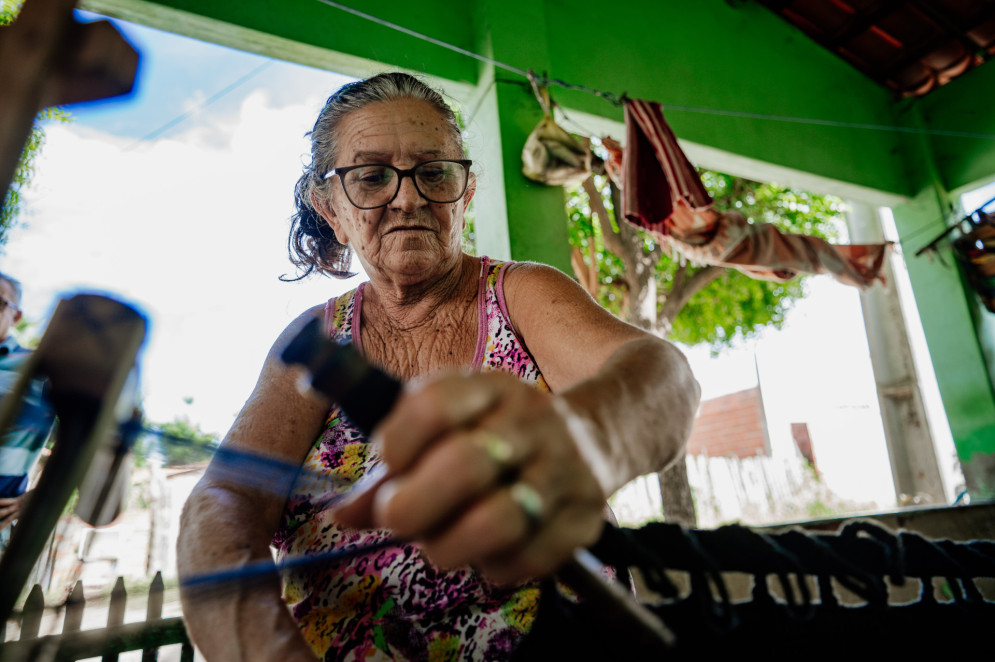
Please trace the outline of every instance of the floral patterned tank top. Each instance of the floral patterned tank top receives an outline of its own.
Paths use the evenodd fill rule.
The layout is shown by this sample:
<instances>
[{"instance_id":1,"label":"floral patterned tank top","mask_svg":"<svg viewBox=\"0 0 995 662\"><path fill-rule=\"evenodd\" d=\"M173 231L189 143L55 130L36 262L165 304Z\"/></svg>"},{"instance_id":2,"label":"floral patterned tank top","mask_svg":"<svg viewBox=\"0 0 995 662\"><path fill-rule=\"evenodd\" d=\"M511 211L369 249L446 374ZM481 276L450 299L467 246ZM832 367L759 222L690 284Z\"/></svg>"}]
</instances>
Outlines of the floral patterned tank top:
<instances>
[{"instance_id":1,"label":"floral patterned tank top","mask_svg":"<svg viewBox=\"0 0 995 662\"><path fill-rule=\"evenodd\" d=\"M507 588L493 587L471 568L441 572L428 563L413 544L396 544L311 569L284 572L284 596L304 636L316 654L325 660L415 660L419 661L506 660L533 623L540 592L536 584ZM325 428L306 457L303 471L290 494L280 524L272 540L279 561L296 555L325 553L378 543L390 537L387 530L355 530L339 527L323 504L348 491L378 460L363 434L334 405L329 412ZM503 276L510 263L494 262L482 257L478 296L478 339L473 365L482 370L508 371L541 390L549 390L539 370L510 323L503 295ZM351 342L362 352L359 333L364 285L326 304L326 330L331 338L342 343Z\"/></svg>"}]
</instances>

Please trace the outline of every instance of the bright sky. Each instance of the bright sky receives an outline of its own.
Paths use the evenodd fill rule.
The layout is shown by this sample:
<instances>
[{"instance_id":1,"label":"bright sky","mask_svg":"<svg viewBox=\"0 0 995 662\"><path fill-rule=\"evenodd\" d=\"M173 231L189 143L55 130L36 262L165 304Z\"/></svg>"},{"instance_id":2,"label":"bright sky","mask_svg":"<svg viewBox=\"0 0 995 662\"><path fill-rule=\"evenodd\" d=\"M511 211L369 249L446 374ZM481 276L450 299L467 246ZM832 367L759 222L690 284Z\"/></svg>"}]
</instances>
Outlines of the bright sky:
<instances>
[{"instance_id":1,"label":"bright sky","mask_svg":"<svg viewBox=\"0 0 995 662\"><path fill-rule=\"evenodd\" d=\"M142 54L137 91L130 99L71 109L74 119L71 124L49 124L34 184L25 194L26 212L0 257L0 268L20 278L25 285L24 310L29 319L46 320L58 298L78 290L105 291L146 311L152 327L142 359L144 406L150 421L165 422L184 415L207 431L224 433L249 393L270 343L295 315L358 284L327 279L285 284L278 277L290 270L286 246L293 187L308 147L305 138L326 96L348 79L337 75L254 56L124 23L121 28ZM762 385L772 446L790 445L789 422L809 422L815 443L820 435L840 439L819 452L820 465L838 466L853 499L891 503L892 489L857 291L820 276L809 280L810 296L798 303L783 332L770 332L714 360L703 347L687 350L707 398ZM952 447L939 451L948 465Z\"/></svg>"}]
</instances>

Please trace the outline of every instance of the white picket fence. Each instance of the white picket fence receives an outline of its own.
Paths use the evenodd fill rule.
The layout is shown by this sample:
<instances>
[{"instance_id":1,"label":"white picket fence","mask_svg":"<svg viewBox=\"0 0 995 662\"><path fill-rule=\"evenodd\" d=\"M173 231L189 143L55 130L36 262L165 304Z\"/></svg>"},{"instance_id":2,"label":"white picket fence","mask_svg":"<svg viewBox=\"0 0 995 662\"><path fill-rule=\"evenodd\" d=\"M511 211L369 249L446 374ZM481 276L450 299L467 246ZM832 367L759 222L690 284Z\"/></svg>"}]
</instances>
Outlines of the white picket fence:
<instances>
[{"instance_id":1,"label":"white picket fence","mask_svg":"<svg viewBox=\"0 0 995 662\"><path fill-rule=\"evenodd\" d=\"M694 496L699 528L711 528L725 523L738 522L751 525L811 519L822 516L855 512L871 505L848 502L833 494L800 457L778 458L767 456L745 458L696 456L686 457L689 481ZM633 526L652 520L663 519L657 474L650 474L633 480L616 493L611 500L612 507L621 524Z\"/></svg>"}]
</instances>

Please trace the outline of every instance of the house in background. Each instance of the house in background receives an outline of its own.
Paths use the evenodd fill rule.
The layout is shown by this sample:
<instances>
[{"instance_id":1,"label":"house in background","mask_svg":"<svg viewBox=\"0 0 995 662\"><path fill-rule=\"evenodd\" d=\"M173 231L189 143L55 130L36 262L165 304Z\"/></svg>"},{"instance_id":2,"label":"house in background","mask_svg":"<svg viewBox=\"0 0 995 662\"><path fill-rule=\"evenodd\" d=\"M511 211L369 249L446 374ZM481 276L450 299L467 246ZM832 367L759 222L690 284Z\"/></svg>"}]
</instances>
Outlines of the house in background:
<instances>
[{"instance_id":1,"label":"house in background","mask_svg":"<svg viewBox=\"0 0 995 662\"><path fill-rule=\"evenodd\" d=\"M733 457L742 458L771 454L771 448L767 431L767 424L760 387L755 387L702 402L686 451L687 455L705 455L713 457Z\"/></svg>"}]
</instances>

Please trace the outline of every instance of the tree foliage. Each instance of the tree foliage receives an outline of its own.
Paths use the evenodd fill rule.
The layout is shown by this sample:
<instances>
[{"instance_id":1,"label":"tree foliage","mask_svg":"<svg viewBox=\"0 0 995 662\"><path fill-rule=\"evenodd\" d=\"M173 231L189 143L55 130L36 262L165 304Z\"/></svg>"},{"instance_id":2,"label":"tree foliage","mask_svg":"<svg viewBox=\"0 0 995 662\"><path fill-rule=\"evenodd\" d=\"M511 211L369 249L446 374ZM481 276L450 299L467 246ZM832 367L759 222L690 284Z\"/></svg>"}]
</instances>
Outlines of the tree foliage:
<instances>
[{"instance_id":1,"label":"tree foliage","mask_svg":"<svg viewBox=\"0 0 995 662\"><path fill-rule=\"evenodd\" d=\"M11 24L18 14L23 3L23 0L0 0L0 26Z\"/></svg>"},{"instance_id":2,"label":"tree foliage","mask_svg":"<svg viewBox=\"0 0 995 662\"><path fill-rule=\"evenodd\" d=\"M11 183L4 195L0 207L0 246L7 242L9 231L16 223L21 210L21 190L30 183L34 175L36 159L45 141L44 121L69 121L70 115L62 108L46 108L39 112L23 150ZM22 4L21 0L1 0L0 5L0 27L11 24L19 12Z\"/></svg>"},{"instance_id":3,"label":"tree foliage","mask_svg":"<svg viewBox=\"0 0 995 662\"><path fill-rule=\"evenodd\" d=\"M802 278L782 283L753 279L733 269L694 265L659 245L652 236L625 222L620 227L614 211L619 196L605 176L595 176L594 185L567 191L571 246L575 249L575 271L581 256L588 273L586 284L602 305L621 317L689 346L706 343L716 352L739 338L752 337L765 327L781 328L792 303L804 294ZM788 232L812 235L832 241L838 238L844 204L839 199L805 192L771 183L763 183L716 172L702 171L702 179L715 201L715 209L740 211L751 222L766 222ZM648 286L655 288L656 312L649 324L640 324L633 309L639 296L646 294L635 290ZM655 283L637 282L632 273L640 268L652 268ZM599 202L591 200L591 191L599 193L609 221L603 224L597 216Z\"/></svg>"}]
</instances>

